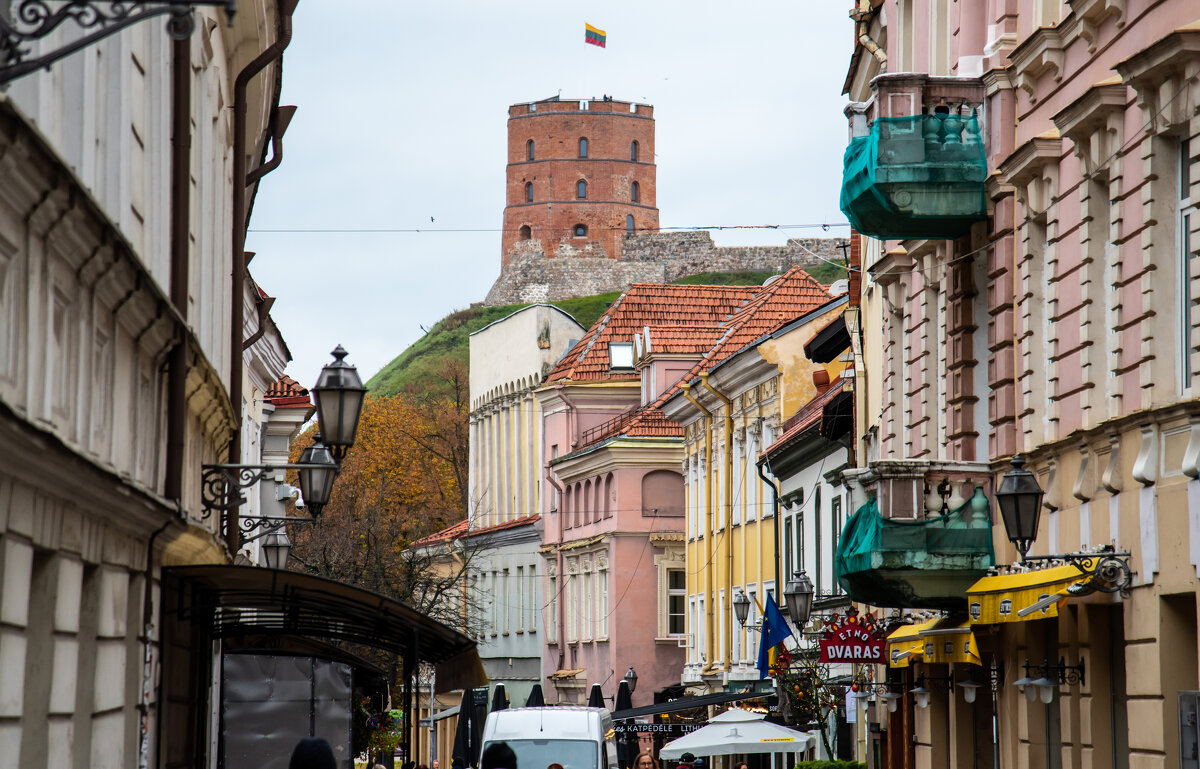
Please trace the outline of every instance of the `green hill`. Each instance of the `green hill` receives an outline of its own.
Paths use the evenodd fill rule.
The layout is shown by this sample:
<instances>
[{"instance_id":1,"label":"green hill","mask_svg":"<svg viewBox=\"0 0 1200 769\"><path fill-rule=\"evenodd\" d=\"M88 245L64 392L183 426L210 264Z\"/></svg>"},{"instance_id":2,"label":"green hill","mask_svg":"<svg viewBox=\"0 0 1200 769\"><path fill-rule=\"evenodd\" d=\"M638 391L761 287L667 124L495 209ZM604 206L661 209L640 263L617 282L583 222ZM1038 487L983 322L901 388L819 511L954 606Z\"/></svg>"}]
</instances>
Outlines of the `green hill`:
<instances>
[{"instance_id":1,"label":"green hill","mask_svg":"<svg viewBox=\"0 0 1200 769\"><path fill-rule=\"evenodd\" d=\"M380 395L392 395L412 389L424 390L422 383L435 381L435 373L448 357L467 362L469 346L468 341L469 334L528 305L514 304L499 306L475 306L454 312L439 321L423 336L372 377L367 384L370 393ZM589 328L618 296L619 291L592 296L548 302L570 314L585 328ZM704 273L674 281L680 284L729 285L754 285L763 283L773 272L732 272L728 273ZM847 275L844 269L832 264L821 264L807 270L822 283L828 284Z\"/></svg>"}]
</instances>

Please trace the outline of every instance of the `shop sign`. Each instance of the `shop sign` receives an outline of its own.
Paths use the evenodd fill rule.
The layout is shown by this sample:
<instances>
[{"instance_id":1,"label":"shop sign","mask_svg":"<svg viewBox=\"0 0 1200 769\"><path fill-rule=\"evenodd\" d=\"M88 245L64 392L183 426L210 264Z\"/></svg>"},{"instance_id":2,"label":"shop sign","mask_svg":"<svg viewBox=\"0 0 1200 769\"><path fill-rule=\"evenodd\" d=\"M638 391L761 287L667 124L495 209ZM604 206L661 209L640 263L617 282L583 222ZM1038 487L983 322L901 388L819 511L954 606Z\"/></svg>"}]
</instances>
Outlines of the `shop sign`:
<instances>
[{"instance_id":1,"label":"shop sign","mask_svg":"<svg viewBox=\"0 0 1200 769\"><path fill-rule=\"evenodd\" d=\"M703 724L683 723L644 723L629 721L617 721L614 727L615 734L630 733L658 733L672 735L680 735L692 732L700 728Z\"/></svg>"},{"instance_id":2,"label":"shop sign","mask_svg":"<svg viewBox=\"0 0 1200 769\"><path fill-rule=\"evenodd\" d=\"M886 638L872 615L860 615L852 608L845 617L834 614L826 626L822 637L819 641L821 663L857 663L867 662L882 663L885 659Z\"/></svg>"}]
</instances>

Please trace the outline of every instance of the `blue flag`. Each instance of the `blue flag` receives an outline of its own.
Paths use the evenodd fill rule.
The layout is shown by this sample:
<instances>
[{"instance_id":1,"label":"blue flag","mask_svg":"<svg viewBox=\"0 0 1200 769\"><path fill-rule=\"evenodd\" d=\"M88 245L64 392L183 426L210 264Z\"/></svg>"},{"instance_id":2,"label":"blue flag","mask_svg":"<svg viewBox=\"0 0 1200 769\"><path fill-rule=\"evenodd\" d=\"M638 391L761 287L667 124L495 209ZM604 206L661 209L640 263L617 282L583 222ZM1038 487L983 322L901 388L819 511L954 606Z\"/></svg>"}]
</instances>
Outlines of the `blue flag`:
<instances>
[{"instance_id":1,"label":"blue flag","mask_svg":"<svg viewBox=\"0 0 1200 769\"><path fill-rule=\"evenodd\" d=\"M792 632L776 604L772 595L768 593L761 630L761 641L757 666L760 673L760 680L768 677L770 649L781 643L786 639L793 636Z\"/></svg>"}]
</instances>

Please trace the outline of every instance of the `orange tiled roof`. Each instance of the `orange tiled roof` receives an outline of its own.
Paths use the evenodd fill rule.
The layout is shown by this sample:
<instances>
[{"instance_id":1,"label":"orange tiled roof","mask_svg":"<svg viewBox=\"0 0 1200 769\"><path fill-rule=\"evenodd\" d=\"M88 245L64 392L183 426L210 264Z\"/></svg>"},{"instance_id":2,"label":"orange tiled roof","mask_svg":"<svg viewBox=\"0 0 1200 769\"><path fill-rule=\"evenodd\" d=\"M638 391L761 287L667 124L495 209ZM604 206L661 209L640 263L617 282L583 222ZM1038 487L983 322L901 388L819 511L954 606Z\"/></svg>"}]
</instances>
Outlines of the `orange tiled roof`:
<instances>
[{"instance_id":1,"label":"orange tiled roof","mask_svg":"<svg viewBox=\"0 0 1200 769\"><path fill-rule=\"evenodd\" d=\"M636 284L613 304L548 377L548 381L633 378L637 373L615 374L608 371L607 342L632 340L633 336L651 325L650 351L659 351L658 337L666 349L691 350L704 356L680 379L649 404L615 421L610 430L600 430L586 446L619 435L634 437L654 437L683 436L683 428L665 417L659 408L679 391L680 385L709 370L763 336L826 304L830 299L829 290L797 266L765 285L756 287L668 286Z\"/></svg>"},{"instance_id":2,"label":"orange tiled roof","mask_svg":"<svg viewBox=\"0 0 1200 769\"><path fill-rule=\"evenodd\" d=\"M303 387L287 375L283 375L279 380L269 386L264 396L265 401L279 407L301 406L306 407L313 405L310 397L309 390Z\"/></svg>"},{"instance_id":3,"label":"orange tiled roof","mask_svg":"<svg viewBox=\"0 0 1200 769\"><path fill-rule=\"evenodd\" d=\"M611 371L609 365L608 342L629 342L648 325L654 327L688 327L688 332L709 345L722 330L721 326L737 311L764 289L759 286L723 286L634 284L612 304L578 343L567 352L548 376L546 381L588 381L638 378L635 371Z\"/></svg>"},{"instance_id":4,"label":"orange tiled roof","mask_svg":"<svg viewBox=\"0 0 1200 769\"><path fill-rule=\"evenodd\" d=\"M464 536L467 532L469 521L465 519L442 530L415 541L411 543L410 547L426 547L456 540Z\"/></svg>"},{"instance_id":5,"label":"orange tiled roof","mask_svg":"<svg viewBox=\"0 0 1200 769\"><path fill-rule=\"evenodd\" d=\"M469 530L468 535L472 537L483 534L488 534L535 523L540 519L540 513L521 517L482 528Z\"/></svg>"}]
</instances>

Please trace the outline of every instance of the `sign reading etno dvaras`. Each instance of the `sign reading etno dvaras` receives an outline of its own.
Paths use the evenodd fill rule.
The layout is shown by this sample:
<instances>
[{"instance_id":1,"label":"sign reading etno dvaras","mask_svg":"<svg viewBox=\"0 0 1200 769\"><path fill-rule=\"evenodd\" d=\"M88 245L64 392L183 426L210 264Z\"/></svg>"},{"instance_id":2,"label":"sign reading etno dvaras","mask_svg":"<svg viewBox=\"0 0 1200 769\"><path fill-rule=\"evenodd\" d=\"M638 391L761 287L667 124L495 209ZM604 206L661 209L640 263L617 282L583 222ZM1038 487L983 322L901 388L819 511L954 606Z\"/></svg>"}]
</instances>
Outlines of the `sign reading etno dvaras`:
<instances>
[{"instance_id":1,"label":"sign reading etno dvaras","mask_svg":"<svg viewBox=\"0 0 1200 769\"><path fill-rule=\"evenodd\" d=\"M820 654L819 663L842 663L883 662L886 643L885 636L872 615L859 615L852 607L845 616L832 615L825 627L823 637L819 640Z\"/></svg>"}]
</instances>

